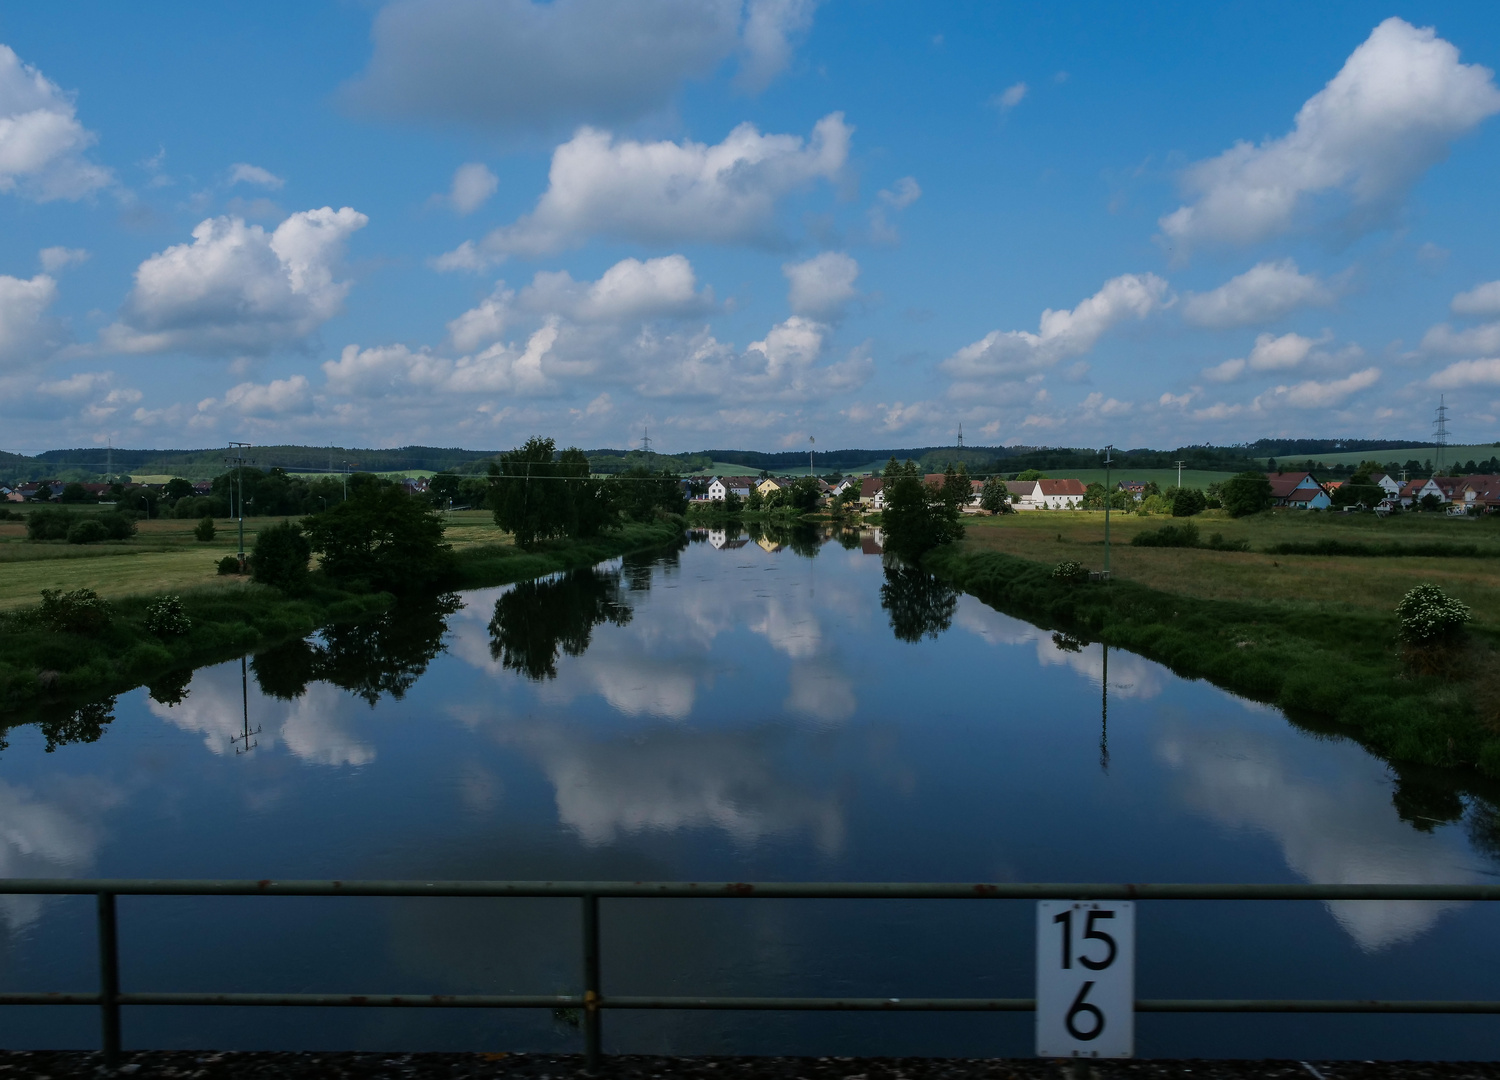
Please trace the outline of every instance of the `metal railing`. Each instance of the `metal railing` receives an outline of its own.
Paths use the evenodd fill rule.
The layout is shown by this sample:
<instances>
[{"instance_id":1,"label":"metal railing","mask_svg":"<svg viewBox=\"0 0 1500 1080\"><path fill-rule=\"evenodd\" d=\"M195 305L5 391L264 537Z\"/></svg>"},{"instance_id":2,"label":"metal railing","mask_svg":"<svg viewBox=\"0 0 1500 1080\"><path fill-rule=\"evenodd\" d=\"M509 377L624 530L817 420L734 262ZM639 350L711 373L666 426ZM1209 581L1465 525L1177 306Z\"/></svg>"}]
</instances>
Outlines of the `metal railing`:
<instances>
[{"instance_id":1,"label":"metal railing","mask_svg":"<svg viewBox=\"0 0 1500 1080\"><path fill-rule=\"evenodd\" d=\"M1034 1011L1035 998L753 997L641 996L604 995L600 977L600 900L611 898L691 898L977 900L1132 900L1500 901L1500 885L1345 885L904 883L721 883L578 881L338 881L67 879L0 879L0 894L95 895L98 903L99 992L0 992L0 1005L92 1005L100 1008L102 1045L107 1064L117 1063L121 1050L121 1006L264 1006L430 1008L566 1008L582 1010L587 1064L596 1067L602 1055L602 1010L980 1011L993 1012ZM123 992L120 988L116 897L123 895L192 896L357 896L370 897L575 898L581 900L582 994L561 995L433 995ZM1500 1014L1500 1000L1136 999L1135 1011L1173 1013L1393 1013Z\"/></svg>"}]
</instances>

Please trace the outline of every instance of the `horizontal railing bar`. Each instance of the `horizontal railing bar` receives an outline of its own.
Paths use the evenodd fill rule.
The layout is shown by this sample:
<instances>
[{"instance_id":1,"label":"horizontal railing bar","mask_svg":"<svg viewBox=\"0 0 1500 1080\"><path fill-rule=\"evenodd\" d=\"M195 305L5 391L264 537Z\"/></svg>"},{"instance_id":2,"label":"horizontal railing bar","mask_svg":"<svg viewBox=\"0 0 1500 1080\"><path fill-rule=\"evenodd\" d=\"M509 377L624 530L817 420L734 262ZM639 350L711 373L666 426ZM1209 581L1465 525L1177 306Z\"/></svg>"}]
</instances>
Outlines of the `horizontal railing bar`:
<instances>
[{"instance_id":1,"label":"horizontal railing bar","mask_svg":"<svg viewBox=\"0 0 1500 1080\"><path fill-rule=\"evenodd\" d=\"M421 995L292 993L147 993L120 993L119 1004L135 1006L340 1007L417 1008L581 1008L586 1004L582 995ZM598 999L601 1009L641 1010L728 1011L865 1011L1022 1012L1035 1010L1035 998L889 998L610 996ZM1500 1014L1500 1000L1233 999L1137 999L1134 1006L1136 1012L1187 1013L1333 1013ZM0 1005L99 1005L98 993L0 993Z\"/></svg>"},{"instance_id":2,"label":"horizontal railing bar","mask_svg":"<svg viewBox=\"0 0 1500 1080\"><path fill-rule=\"evenodd\" d=\"M983 899L1170 900L1391 900L1484 901L1500 900L1500 885L1357 884L886 883L542 881L293 880L181 879L106 879L0 878L0 894L17 894L218 895L445 897L577 897L590 895L617 898Z\"/></svg>"},{"instance_id":3,"label":"horizontal railing bar","mask_svg":"<svg viewBox=\"0 0 1500 1080\"><path fill-rule=\"evenodd\" d=\"M292 993L148 993L121 993L117 1000L123 1005L182 1006L254 1006L447 1008L582 1008L585 1002L582 995L451 995L443 994L421 995Z\"/></svg>"}]
</instances>

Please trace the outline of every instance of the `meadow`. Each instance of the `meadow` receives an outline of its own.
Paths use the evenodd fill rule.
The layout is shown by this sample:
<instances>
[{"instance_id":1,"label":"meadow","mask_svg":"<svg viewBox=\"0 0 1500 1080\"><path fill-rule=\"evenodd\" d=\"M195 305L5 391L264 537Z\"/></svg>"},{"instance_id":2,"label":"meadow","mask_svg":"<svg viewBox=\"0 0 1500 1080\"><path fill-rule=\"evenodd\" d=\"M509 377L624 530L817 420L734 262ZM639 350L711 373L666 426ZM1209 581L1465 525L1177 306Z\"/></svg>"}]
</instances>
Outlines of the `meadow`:
<instances>
[{"instance_id":1,"label":"meadow","mask_svg":"<svg viewBox=\"0 0 1500 1080\"><path fill-rule=\"evenodd\" d=\"M1404 593L1417 584L1430 581L1471 606L1476 627L1500 634L1500 519L1453 519L1437 514L1404 514L1382 519L1375 515L1279 510L1233 520L1221 511L1208 511L1192 518L1204 540L1219 532L1227 543L1246 539L1250 552L1130 546L1133 535L1185 520L1153 515L1111 513L1111 574L1163 592L1207 600L1254 601L1292 609L1329 613L1352 612L1390 615ZM992 517L967 517L965 547L978 551L997 551L1050 566L1064 560L1076 560L1095 570L1104 568L1104 515L1102 511L1032 511ZM1484 554L1474 558L1380 557L1269 554L1265 549L1280 543L1310 543L1328 539L1360 544L1473 544Z\"/></svg>"},{"instance_id":2,"label":"meadow","mask_svg":"<svg viewBox=\"0 0 1500 1080\"><path fill-rule=\"evenodd\" d=\"M197 520L167 518L137 521L137 535L129 540L75 546L64 541L28 542L24 522L0 521L0 611L34 605L43 589L91 589L110 600L184 590L232 588L243 584L243 578L216 573L219 560L238 551L237 524L233 519L217 519L215 540L200 543L192 534ZM458 553L478 546L511 547L510 537L495 526L489 511L456 511L448 515L446 538ZM257 530L281 519L266 517L245 518L245 546L251 551Z\"/></svg>"}]
</instances>

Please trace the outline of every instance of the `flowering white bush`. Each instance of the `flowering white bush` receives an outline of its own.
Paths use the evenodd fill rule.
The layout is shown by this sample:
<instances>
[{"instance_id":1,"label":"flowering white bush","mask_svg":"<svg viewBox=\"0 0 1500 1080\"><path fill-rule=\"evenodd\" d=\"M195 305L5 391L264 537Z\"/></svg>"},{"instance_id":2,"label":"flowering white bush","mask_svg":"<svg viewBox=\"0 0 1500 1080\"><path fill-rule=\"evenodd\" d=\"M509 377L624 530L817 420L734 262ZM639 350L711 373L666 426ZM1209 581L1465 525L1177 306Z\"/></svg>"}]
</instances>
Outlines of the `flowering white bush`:
<instances>
[{"instance_id":1,"label":"flowering white bush","mask_svg":"<svg viewBox=\"0 0 1500 1080\"><path fill-rule=\"evenodd\" d=\"M1471 617L1470 608L1432 584L1423 584L1412 588L1403 598L1396 608L1400 621L1400 636L1403 641L1415 645L1429 645L1457 636Z\"/></svg>"},{"instance_id":2,"label":"flowering white bush","mask_svg":"<svg viewBox=\"0 0 1500 1080\"><path fill-rule=\"evenodd\" d=\"M189 631L191 624L189 619L183 611L180 597L173 595L167 595L147 606L145 614L145 626L148 632L164 637L182 635Z\"/></svg>"},{"instance_id":3,"label":"flowering white bush","mask_svg":"<svg viewBox=\"0 0 1500 1080\"><path fill-rule=\"evenodd\" d=\"M1085 582L1089 580L1089 570L1079 562L1070 560L1061 562L1055 566L1051 574L1054 579L1067 582Z\"/></svg>"}]
</instances>

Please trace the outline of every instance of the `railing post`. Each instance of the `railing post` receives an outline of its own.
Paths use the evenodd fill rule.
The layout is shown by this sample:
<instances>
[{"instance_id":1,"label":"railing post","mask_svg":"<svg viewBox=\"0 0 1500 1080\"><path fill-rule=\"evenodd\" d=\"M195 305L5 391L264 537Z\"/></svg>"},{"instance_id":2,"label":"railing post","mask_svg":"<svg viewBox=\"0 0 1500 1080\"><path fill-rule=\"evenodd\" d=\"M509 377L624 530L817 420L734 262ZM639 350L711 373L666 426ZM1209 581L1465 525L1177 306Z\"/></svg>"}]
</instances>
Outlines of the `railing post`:
<instances>
[{"instance_id":1,"label":"railing post","mask_svg":"<svg viewBox=\"0 0 1500 1080\"><path fill-rule=\"evenodd\" d=\"M583 927L583 976L585 996L584 1019L586 1068L592 1071L599 1069L602 1051L602 1019L600 1007L600 958L599 897L591 892L582 895Z\"/></svg>"},{"instance_id":2,"label":"railing post","mask_svg":"<svg viewBox=\"0 0 1500 1080\"><path fill-rule=\"evenodd\" d=\"M100 995L102 1048L106 1067L115 1068L119 1062L121 1051L121 1038L119 997L119 976L115 893L101 891L97 896L98 926L98 939L100 958Z\"/></svg>"}]
</instances>

